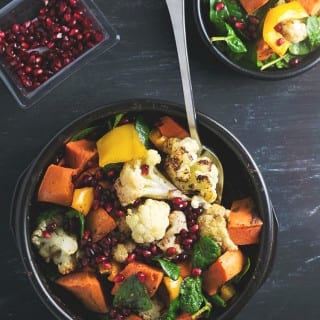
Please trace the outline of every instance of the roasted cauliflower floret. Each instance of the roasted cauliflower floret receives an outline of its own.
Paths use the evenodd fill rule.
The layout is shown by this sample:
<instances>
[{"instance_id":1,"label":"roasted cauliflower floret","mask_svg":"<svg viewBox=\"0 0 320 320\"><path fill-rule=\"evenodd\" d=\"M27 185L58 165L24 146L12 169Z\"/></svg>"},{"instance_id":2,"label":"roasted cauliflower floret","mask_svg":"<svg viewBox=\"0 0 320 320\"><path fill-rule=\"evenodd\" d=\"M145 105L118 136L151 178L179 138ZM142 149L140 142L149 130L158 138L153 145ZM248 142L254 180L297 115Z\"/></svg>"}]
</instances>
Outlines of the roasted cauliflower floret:
<instances>
[{"instance_id":1,"label":"roasted cauliflower floret","mask_svg":"<svg viewBox=\"0 0 320 320\"><path fill-rule=\"evenodd\" d=\"M140 312L139 315L143 320L151 320L160 319L161 317L161 311L163 310L164 306L162 302L158 299L154 298L151 299L152 304L152 308L146 311Z\"/></svg>"},{"instance_id":2,"label":"roasted cauliflower floret","mask_svg":"<svg viewBox=\"0 0 320 320\"><path fill-rule=\"evenodd\" d=\"M201 237L208 236L210 237L218 243L224 251L229 250L236 250L239 248L233 242L230 238L227 228L227 218L230 210L226 209L222 206L217 204L214 204L207 209L206 209L202 215L198 217L198 221L200 233Z\"/></svg>"},{"instance_id":3,"label":"roasted cauliflower floret","mask_svg":"<svg viewBox=\"0 0 320 320\"><path fill-rule=\"evenodd\" d=\"M287 40L293 43L298 43L306 39L308 35L307 34L307 29L306 24L299 20L292 20L282 23L282 30L281 32L286 39Z\"/></svg>"},{"instance_id":4,"label":"roasted cauliflower floret","mask_svg":"<svg viewBox=\"0 0 320 320\"><path fill-rule=\"evenodd\" d=\"M182 252L180 244L176 243L176 235L180 233L181 230L188 230L186 218L185 214L181 211L173 211L169 216L169 221L170 225L165 234L165 235L157 244L160 249L165 252L168 248L173 247L176 249L176 253L179 254Z\"/></svg>"},{"instance_id":5,"label":"roasted cauliflower floret","mask_svg":"<svg viewBox=\"0 0 320 320\"><path fill-rule=\"evenodd\" d=\"M146 158L132 160L124 164L119 177L116 181L114 186L116 190L119 199L122 205L126 206L135 202L138 198L145 197L156 199L168 199L176 197L185 197L179 190L162 175L156 167L161 161L160 155L157 150L149 149Z\"/></svg>"},{"instance_id":6,"label":"roasted cauliflower floret","mask_svg":"<svg viewBox=\"0 0 320 320\"><path fill-rule=\"evenodd\" d=\"M169 220L170 206L166 202L152 199L147 199L145 203L136 208L128 209L127 212L126 221L131 230L133 240L137 243L150 243L161 239L164 237L166 230L169 225Z\"/></svg>"},{"instance_id":7,"label":"roasted cauliflower floret","mask_svg":"<svg viewBox=\"0 0 320 320\"><path fill-rule=\"evenodd\" d=\"M48 264L51 260L58 268L59 273L64 275L69 273L75 269L77 261L75 255L78 249L77 239L76 235L66 233L62 227L63 217L57 214L41 221L36 230L32 234L31 241L38 250L39 253ZM53 228L53 223L56 226ZM49 227L50 233L48 230Z\"/></svg>"},{"instance_id":8,"label":"roasted cauliflower floret","mask_svg":"<svg viewBox=\"0 0 320 320\"><path fill-rule=\"evenodd\" d=\"M169 138L164 145L164 150L167 154L164 163L165 170L173 183L184 193L200 195L206 202L213 203L216 199L217 195L216 191L216 187L218 180L218 172L217 168L208 157L202 156L197 156L200 149L196 141L188 137L183 139L173 138Z\"/></svg>"},{"instance_id":9,"label":"roasted cauliflower floret","mask_svg":"<svg viewBox=\"0 0 320 320\"><path fill-rule=\"evenodd\" d=\"M128 257L129 253L130 253L134 250L136 246L134 242L133 241L129 241L125 243L120 243L115 246L112 251L113 256L114 260L120 263L124 263Z\"/></svg>"}]
</instances>

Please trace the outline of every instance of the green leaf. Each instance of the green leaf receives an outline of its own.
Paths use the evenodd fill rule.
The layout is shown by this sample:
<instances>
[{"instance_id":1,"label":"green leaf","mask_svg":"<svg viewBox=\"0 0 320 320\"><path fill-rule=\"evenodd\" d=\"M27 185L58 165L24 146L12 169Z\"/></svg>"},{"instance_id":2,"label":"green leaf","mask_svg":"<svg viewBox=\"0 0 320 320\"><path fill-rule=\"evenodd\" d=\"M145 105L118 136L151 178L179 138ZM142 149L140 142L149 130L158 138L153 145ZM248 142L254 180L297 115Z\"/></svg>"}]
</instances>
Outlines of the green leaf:
<instances>
[{"instance_id":1,"label":"green leaf","mask_svg":"<svg viewBox=\"0 0 320 320\"><path fill-rule=\"evenodd\" d=\"M147 291L145 285L138 280L135 274L124 281L122 285L118 289L114 298L114 306L118 308L127 308L133 310L131 311L140 312L150 310L152 307L152 303Z\"/></svg>"},{"instance_id":2,"label":"green leaf","mask_svg":"<svg viewBox=\"0 0 320 320\"><path fill-rule=\"evenodd\" d=\"M306 41L301 41L303 42L296 43L292 43L289 48L289 52L294 55L305 55L309 53L311 51L309 46Z\"/></svg>"},{"instance_id":3,"label":"green leaf","mask_svg":"<svg viewBox=\"0 0 320 320\"><path fill-rule=\"evenodd\" d=\"M233 29L229 24L225 23L225 26L227 30L227 36L215 36L210 38L211 42L221 41L225 41L231 51L237 53L243 53L247 52L247 49L245 45L242 41L235 33Z\"/></svg>"},{"instance_id":4,"label":"green leaf","mask_svg":"<svg viewBox=\"0 0 320 320\"><path fill-rule=\"evenodd\" d=\"M205 237L200 238L200 240L195 243L192 254L192 266L196 268L206 269L208 267L221 255L221 249L219 245L212 239L208 236L203 236Z\"/></svg>"},{"instance_id":5,"label":"green leaf","mask_svg":"<svg viewBox=\"0 0 320 320\"><path fill-rule=\"evenodd\" d=\"M251 265L251 261L249 257L248 256L246 263L240 273L233 278L232 281L234 283L238 283L244 276L249 270Z\"/></svg>"},{"instance_id":6,"label":"green leaf","mask_svg":"<svg viewBox=\"0 0 320 320\"><path fill-rule=\"evenodd\" d=\"M179 278L180 274L180 269L176 264L161 258L156 258L153 260L158 261L161 267L168 277L175 281Z\"/></svg>"},{"instance_id":7,"label":"green leaf","mask_svg":"<svg viewBox=\"0 0 320 320\"><path fill-rule=\"evenodd\" d=\"M211 296L210 295L210 299L213 305L217 307L220 307L225 308L227 305L224 299L218 294L215 294Z\"/></svg>"},{"instance_id":8,"label":"green leaf","mask_svg":"<svg viewBox=\"0 0 320 320\"><path fill-rule=\"evenodd\" d=\"M175 299L170 303L168 310L161 316L159 320L175 320L177 316L177 314L180 308L180 302L179 297Z\"/></svg>"},{"instance_id":9,"label":"green leaf","mask_svg":"<svg viewBox=\"0 0 320 320\"><path fill-rule=\"evenodd\" d=\"M196 313L192 314L192 319L196 319L203 318L207 319L212 309L212 306L210 302L204 297L204 302L205 302L204 306L201 307Z\"/></svg>"},{"instance_id":10,"label":"green leaf","mask_svg":"<svg viewBox=\"0 0 320 320\"><path fill-rule=\"evenodd\" d=\"M92 126L94 127L89 127L84 129L80 131L71 138L70 141L75 141L86 138L89 135L93 132L100 128L99 126Z\"/></svg>"},{"instance_id":11,"label":"green leaf","mask_svg":"<svg viewBox=\"0 0 320 320\"><path fill-rule=\"evenodd\" d=\"M77 218L79 219L80 225L80 238L82 238L84 232L85 226L85 219L84 215L80 212L76 210L73 209L66 212L65 215L68 219Z\"/></svg>"},{"instance_id":12,"label":"green leaf","mask_svg":"<svg viewBox=\"0 0 320 320\"><path fill-rule=\"evenodd\" d=\"M103 167L103 171L107 173L109 171L113 170L115 171L115 175L118 175L122 169L123 165L123 163L112 163L110 164L109 164Z\"/></svg>"},{"instance_id":13,"label":"green leaf","mask_svg":"<svg viewBox=\"0 0 320 320\"><path fill-rule=\"evenodd\" d=\"M119 113L121 114L117 114L115 117L114 121L113 128L117 127L124 116L126 114L122 113Z\"/></svg>"},{"instance_id":14,"label":"green leaf","mask_svg":"<svg viewBox=\"0 0 320 320\"><path fill-rule=\"evenodd\" d=\"M204 297L202 293L202 287L201 278L199 277L187 277L182 281L180 289L180 306L182 310L188 313L193 314L197 312L201 307L204 301Z\"/></svg>"},{"instance_id":15,"label":"green leaf","mask_svg":"<svg viewBox=\"0 0 320 320\"><path fill-rule=\"evenodd\" d=\"M150 129L144 119L141 115L139 115L136 120L135 123L135 128L138 134L138 136L140 140L144 145L148 150L151 146L150 140L149 139Z\"/></svg>"},{"instance_id":16,"label":"green leaf","mask_svg":"<svg viewBox=\"0 0 320 320\"><path fill-rule=\"evenodd\" d=\"M62 223L63 219L63 215L62 215L65 209L61 207L57 206L53 206L53 207L40 213L37 217L36 224L37 222L37 225L43 221L46 221L50 223L52 222L61 221Z\"/></svg>"},{"instance_id":17,"label":"green leaf","mask_svg":"<svg viewBox=\"0 0 320 320\"><path fill-rule=\"evenodd\" d=\"M312 17L308 17L306 24L307 28L307 32L309 41L312 47L316 47L320 46L320 17L314 16L310 16Z\"/></svg>"}]
</instances>

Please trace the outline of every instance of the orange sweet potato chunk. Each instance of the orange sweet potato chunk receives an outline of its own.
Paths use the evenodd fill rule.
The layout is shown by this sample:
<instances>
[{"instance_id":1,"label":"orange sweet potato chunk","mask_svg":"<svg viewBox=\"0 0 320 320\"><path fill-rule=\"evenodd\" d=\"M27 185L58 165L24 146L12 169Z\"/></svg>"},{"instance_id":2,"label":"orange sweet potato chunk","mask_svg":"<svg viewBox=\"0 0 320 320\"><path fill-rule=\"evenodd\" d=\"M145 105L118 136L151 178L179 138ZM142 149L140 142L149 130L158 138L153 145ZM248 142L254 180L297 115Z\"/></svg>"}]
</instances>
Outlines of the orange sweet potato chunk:
<instances>
[{"instance_id":1,"label":"orange sweet potato chunk","mask_svg":"<svg viewBox=\"0 0 320 320\"><path fill-rule=\"evenodd\" d=\"M168 116L164 116L160 118L160 124L158 127L159 132L160 130L161 135L169 138L172 137L176 137L180 139L181 139L185 138L189 136L189 134L183 127L170 117Z\"/></svg>"},{"instance_id":2,"label":"orange sweet potato chunk","mask_svg":"<svg viewBox=\"0 0 320 320\"><path fill-rule=\"evenodd\" d=\"M65 147L65 165L71 168L83 170L87 165L88 161L94 158L97 154L97 152L96 147L94 142L84 139L80 139L82 140L68 142Z\"/></svg>"},{"instance_id":3,"label":"orange sweet potato chunk","mask_svg":"<svg viewBox=\"0 0 320 320\"><path fill-rule=\"evenodd\" d=\"M57 165L51 164L47 169L45 174L40 185L38 192L38 201L43 202L48 202L57 204L67 206L71 205L73 197L74 186L72 181L74 173L74 169L62 167Z\"/></svg>"},{"instance_id":4,"label":"orange sweet potato chunk","mask_svg":"<svg viewBox=\"0 0 320 320\"><path fill-rule=\"evenodd\" d=\"M74 294L88 309L94 312L101 313L107 313L109 309L106 302L101 285L94 273L88 272L78 272L74 273L71 273L65 276L61 277L56 280L56 283L63 287L67 290Z\"/></svg>"},{"instance_id":5,"label":"orange sweet potato chunk","mask_svg":"<svg viewBox=\"0 0 320 320\"><path fill-rule=\"evenodd\" d=\"M232 251L227 251L218 258L203 274L203 287L206 292L210 295L216 294L218 290L223 284L231 279L239 273L240 273L244 266L246 261L246 258L240 250L234 250Z\"/></svg>"},{"instance_id":6,"label":"orange sweet potato chunk","mask_svg":"<svg viewBox=\"0 0 320 320\"><path fill-rule=\"evenodd\" d=\"M248 14L252 14L257 10L267 3L270 0L240 0L240 2L241 4Z\"/></svg>"},{"instance_id":7,"label":"orange sweet potato chunk","mask_svg":"<svg viewBox=\"0 0 320 320\"><path fill-rule=\"evenodd\" d=\"M309 15L318 15L320 12L320 0L298 0L302 5Z\"/></svg>"},{"instance_id":8,"label":"orange sweet potato chunk","mask_svg":"<svg viewBox=\"0 0 320 320\"><path fill-rule=\"evenodd\" d=\"M120 272L125 278L126 279L133 275L137 274L140 271L144 273L146 277L144 283L147 289L149 296L152 297L155 293L160 285L164 275L162 271L154 267L138 262L131 262ZM114 287L112 289L111 293L114 295L117 291L121 283L115 283Z\"/></svg>"},{"instance_id":9,"label":"orange sweet potato chunk","mask_svg":"<svg viewBox=\"0 0 320 320\"><path fill-rule=\"evenodd\" d=\"M91 231L93 243L98 241L117 227L117 225L115 221L107 212L107 211L102 208L98 208L97 210L93 210L89 212L89 213L86 217L86 223L89 230Z\"/></svg>"},{"instance_id":10,"label":"orange sweet potato chunk","mask_svg":"<svg viewBox=\"0 0 320 320\"><path fill-rule=\"evenodd\" d=\"M191 275L192 268L192 264L190 259L189 261L180 262L179 261L178 266L180 269L180 275L183 279L184 278Z\"/></svg>"},{"instance_id":11,"label":"orange sweet potato chunk","mask_svg":"<svg viewBox=\"0 0 320 320\"><path fill-rule=\"evenodd\" d=\"M259 237L263 222L257 215L255 211L255 206L254 201L250 198L246 198L239 200L233 202L230 213L228 219L228 229L229 235L231 239L235 244L240 245L247 245L254 244L259 242Z\"/></svg>"}]
</instances>

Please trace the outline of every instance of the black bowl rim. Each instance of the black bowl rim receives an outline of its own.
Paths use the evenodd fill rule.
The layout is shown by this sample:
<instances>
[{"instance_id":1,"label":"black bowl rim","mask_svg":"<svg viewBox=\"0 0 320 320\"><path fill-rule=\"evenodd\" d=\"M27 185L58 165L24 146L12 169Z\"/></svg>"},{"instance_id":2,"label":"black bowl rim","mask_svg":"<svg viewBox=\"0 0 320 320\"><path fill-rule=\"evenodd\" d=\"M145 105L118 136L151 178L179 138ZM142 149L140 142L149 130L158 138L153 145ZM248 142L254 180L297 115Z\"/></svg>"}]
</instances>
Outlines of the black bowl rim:
<instances>
[{"instance_id":1,"label":"black bowl rim","mask_svg":"<svg viewBox=\"0 0 320 320\"><path fill-rule=\"evenodd\" d=\"M30 240L30 231L28 227L28 210L34 190L30 190L30 183L35 183L44 168L45 159L52 159L52 155L58 150L52 146L60 146L70 138L76 127L83 126L101 118L123 111L141 111L146 110L170 113L181 117L184 113L184 107L176 103L162 100L132 99L114 102L104 105L88 112L77 118L68 124L57 133L53 137L42 149L22 175L18 183L12 200L11 215L12 225L16 242L29 279L39 297L51 312L59 319L75 319L51 296L44 284L41 275L37 273L36 263L32 259L32 252ZM202 113L197 113L199 123L211 131L238 155L240 159L247 169L253 184L257 191L257 199L259 207L263 208L268 218L264 223L263 232L261 236L260 247L255 269L251 278L239 297L217 320L230 319L239 312L264 282L271 271L275 254L277 235L277 222L264 180L252 157L241 143L233 134L220 124Z\"/></svg>"},{"instance_id":2,"label":"black bowl rim","mask_svg":"<svg viewBox=\"0 0 320 320\"><path fill-rule=\"evenodd\" d=\"M253 78L263 80L280 80L290 78L301 74L305 72L313 67L320 62L320 47L311 53L297 66L291 69L283 69L275 71L267 71L252 70L244 67L236 63L230 59L225 55L215 46L211 44L204 22L202 18L201 5L202 0L193 0L193 6L194 16L196 23L197 28L201 38L209 50L220 61L229 66L233 70L241 73Z\"/></svg>"}]
</instances>

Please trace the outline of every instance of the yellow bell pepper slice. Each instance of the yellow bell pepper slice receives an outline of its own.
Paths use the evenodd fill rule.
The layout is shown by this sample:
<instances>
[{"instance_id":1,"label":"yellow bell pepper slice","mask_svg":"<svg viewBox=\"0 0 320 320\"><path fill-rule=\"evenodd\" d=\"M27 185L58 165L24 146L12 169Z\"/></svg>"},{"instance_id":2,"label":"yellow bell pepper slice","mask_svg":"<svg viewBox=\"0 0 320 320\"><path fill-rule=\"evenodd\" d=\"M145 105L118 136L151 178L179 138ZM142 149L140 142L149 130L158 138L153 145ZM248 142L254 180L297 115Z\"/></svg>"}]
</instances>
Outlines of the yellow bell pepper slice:
<instances>
[{"instance_id":1,"label":"yellow bell pepper slice","mask_svg":"<svg viewBox=\"0 0 320 320\"><path fill-rule=\"evenodd\" d=\"M168 292L170 302L172 301L179 296L181 284L183 280L181 276L176 280L172 280L172 279L166 276L163 278L163 282Z\"/></svg>"},{"instance_id":2,"label":"yellow bell pepper slice","mask_svg":"<svg viewBox=\"0 0 320 320\"><path fill-rule=\"evenodd\" d=\"M225 301L227 301L231 299L236 293L236 291L233 285L229 283L228 284L224 284L221 288L220 294L222 299Z\"/></svg>"},{"instance_id":3,"label":"yellow bell pepper slice","mask_svg":"<svg viewBox=\"0 0 320 320\"><path fill-rule=\"evenodd\" d=\"M135 128L133 124L126 124L121 126L113 128L97 141L97 147L99 158L99 166L103 167L108 164L125 162L129 161L133 159L141 158L145 156L147 151L145 147L139 138Z\"/></svg>"},{"instance_id":4,"label":"yellow bell pepper slice","mask_svg":"<svg viewBox=\"0 0 320 320\"><path fill-rule=\"evenodd\" d=\"M308 14L305 10L303 6L297 1L294 1L282 4L281 4L269 10L266 15L263 27L263 39L272 49L276 53L280 56L284 55L288 49L291 43L283 37L283 36L280 32L276 31L275 27L279 24L287 20L293 20L302 19L308 16Z\"/></svg>"},{"instance_id":5,"label":"yellow bell pepper slice","mask_svg":"<svg viewBox=\"0 0 320 320\"><path fill-rule=\"evenodd\" d=\"M91 208L92 204L94 200L94 188L92 187L85 187L83 188L75 189L73 195L73 200L71 206L74 209L80 212L84 215L88 214Z\"/></svg>"}]
</instances>

